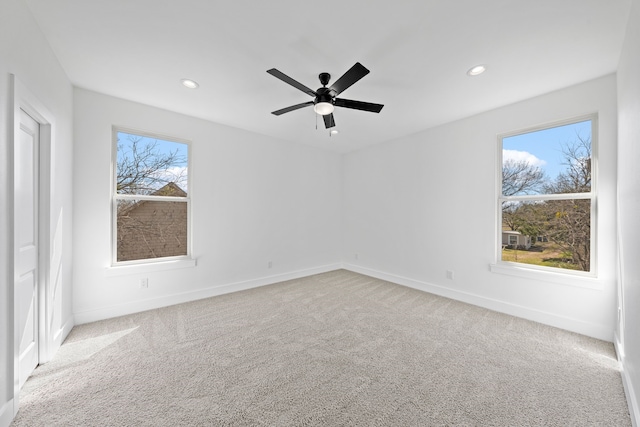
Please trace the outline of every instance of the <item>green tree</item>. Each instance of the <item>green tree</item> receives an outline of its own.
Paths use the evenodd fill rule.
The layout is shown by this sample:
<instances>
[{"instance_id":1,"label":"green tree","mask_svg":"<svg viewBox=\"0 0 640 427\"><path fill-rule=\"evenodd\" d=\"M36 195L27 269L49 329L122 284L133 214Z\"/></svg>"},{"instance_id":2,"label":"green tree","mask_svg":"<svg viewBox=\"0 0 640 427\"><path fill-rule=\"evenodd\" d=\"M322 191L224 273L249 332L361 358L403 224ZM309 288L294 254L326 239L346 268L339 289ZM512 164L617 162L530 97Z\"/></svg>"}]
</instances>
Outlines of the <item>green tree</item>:
<instances>
[{"instance_id":1,"label":"green tree","mask_svg":"<svg viewBox=\"0 0 640 427\"><path fill-rule=\"evenodd\" d=\"M544 216L544 203L536 202L512 202L503 204L503 223L508 226L510 230L519 232L527 236L534 238L543 234L546 221L543 220Z\"/></svg>"}]
</instances>

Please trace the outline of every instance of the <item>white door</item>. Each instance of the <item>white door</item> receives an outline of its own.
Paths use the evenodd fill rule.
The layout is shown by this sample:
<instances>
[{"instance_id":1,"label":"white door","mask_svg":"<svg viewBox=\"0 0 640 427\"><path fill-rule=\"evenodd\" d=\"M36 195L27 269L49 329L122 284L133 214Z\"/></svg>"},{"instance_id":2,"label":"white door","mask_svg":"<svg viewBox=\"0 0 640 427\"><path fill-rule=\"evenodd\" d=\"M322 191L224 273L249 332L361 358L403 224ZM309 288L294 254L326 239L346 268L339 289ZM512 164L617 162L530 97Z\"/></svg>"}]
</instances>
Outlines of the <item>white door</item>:
<instances>
[{"instance_id":1,"label":"white door","mask_svg":"<svg viewBox=\"0 0 640 427\"><path fill-rule=\"evenodd\" d=\"M15 229L16 258L15 262L16 280L16 294L18 301L18 316L21 335L20 339L19 354L20 373L19 382L20 389L38 364L38 286L39 282L38 261L38 197L39 145L40 139L38 122L20 109L20 128L15 151Z\"/></svg>"}]
</instances>

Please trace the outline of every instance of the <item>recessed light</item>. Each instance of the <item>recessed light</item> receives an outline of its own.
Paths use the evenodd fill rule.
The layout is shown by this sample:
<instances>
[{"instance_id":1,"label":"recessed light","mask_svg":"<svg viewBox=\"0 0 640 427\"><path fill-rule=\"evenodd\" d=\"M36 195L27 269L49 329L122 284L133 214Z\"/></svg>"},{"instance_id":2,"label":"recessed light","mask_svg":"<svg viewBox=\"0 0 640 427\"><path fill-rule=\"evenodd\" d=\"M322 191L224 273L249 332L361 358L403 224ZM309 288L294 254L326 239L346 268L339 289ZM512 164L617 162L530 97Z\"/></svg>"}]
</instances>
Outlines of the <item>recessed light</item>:
<instances>
[{"instance_id":1,"label":"recessed light","mask_svg":"<svg viewBox=\"0 0 640 427\"><path fill-rule=\"evenodd\" d=\"M190 89L195 89L199 87L199 84L193 80L189 79L182 79L181 82L183 85L184 86Z\"/></svg>"},{"instance_id":2,"label":"recessed light","mask_svg":"<svg viewBox=\"0 0 640 427\"><path fill-rule=\"evenodd\" d=\"M476 65L467 71L467 74L470 76L476 76L481 74L486 71L486 66L482 65Z\"/></svg>"}]
</instances>

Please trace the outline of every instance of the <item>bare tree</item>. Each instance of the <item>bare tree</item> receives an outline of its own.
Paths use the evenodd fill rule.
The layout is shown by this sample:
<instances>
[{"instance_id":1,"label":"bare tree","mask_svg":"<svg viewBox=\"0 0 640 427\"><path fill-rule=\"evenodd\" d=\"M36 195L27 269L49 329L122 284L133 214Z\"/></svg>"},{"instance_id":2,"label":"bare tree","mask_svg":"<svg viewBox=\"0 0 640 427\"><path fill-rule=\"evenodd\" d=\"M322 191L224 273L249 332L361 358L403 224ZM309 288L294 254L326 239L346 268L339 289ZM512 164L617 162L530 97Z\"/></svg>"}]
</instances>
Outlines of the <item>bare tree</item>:
<instances>
[{"instance_id":1,"label":"bare tree","mask_svg":"<svg viewBox=\"0 0 640 427\"><path fill-rule=\"evenodd\" d=\"M502 195L509 196L537 193L544 188L546 177L544 171L540 168L524 160L517 161L512 159L508 159L503 162L502 171ZM502 215L503 223L509 227L512 231L520 231L525 232L524 228L530 228L532 222L529 210L528 205L518 202L504 202L502 208Z\"/></svg>"},{"instance_id":2,"label":"bare tree","mask_svg":"<svg viewBox=\"0 0 640 427\"><path fill-rule=\"evenodd\" d=\"M184 169L176 167L186 163L186 159L176 150L165 152L160 150L156 141L151 142L143 141L142 136L128 135L129 141L125 149L125 144L118 141L118 151L123 155L118 155L117 170L116 189L119 194L150 194L156 191L169 182L180 183L185 180Z\"/></svg>"},{"instance_id":3,"label":"bare tree","mask_svg":"<svg viewBox=\"0 0 640 427\"><path fill-rule=\"evenodd\" d=\"M559 245L570 257L572 262L585 271L590 271L591 202L589 198L583 199L550 201L546 202L546 218L548 222L548 228L549 238ZM591 167L591 140L578 135L575 140L562 146L562 150L567 168L564 173L560 173L556 179L545 186L545 192L552 194L573 193L588 193L591 189L592 172Z\"/></svg>"},{"instance_id":4,"label":"bare tree","mask_svg":"<svg viewBox=\"0 0 640 427\"><path fill-rule=\"evenodd\" d=\"M558 246L562 253L561 258L585 272L590 270L591 232L591 200L586 194L584 199L524 201L514 201L504 202L502 208L503 224L513 230L532 237L543 236ZM503 166L503 194L507 196L538 193L547 194L589 193L591 189L592 172L591 163L591 139L577 134L574 140L561 144L561 149L566 169L553 180L546 180L541 170L522 161L506 161Z\"/></svg>"},{"instance_id":5,"label":"bare tree","mask_svg":"<svg viewBox=\"0 0 640 427\"><path fill-rule=\"evenodd\" d=\"M129 198L117 200L117 260L122 261L137 259L183 255L187 254L187 225L186 221L187 207L185 203L167 200L142 200ZM116 187L118 194L186 197L186 158L177 150L166 150L156 141L134 135L127 135L128 141L118 141L118 152L116 170Z\"/></svg>"},{"instance_id":6,"label":"bare tree","mask_svg":"<svg viewBox=\"0 0 640 427\"><path fill-rule=\"evenodd\" d=\"M590 191L592 175L591 170L591 138L585 138L578 134L573 142L562 144L562 152L564 156L564 165L568 167L564 173L560 173L556 179L546 184L544 187L545 192L553 194L570 193L581 193Z\"/></svg>"},{"instance_id":7,"label":"bare tree","mask_svg":"<svg viewBox=\"0 0 640 427\"><path fill-rule=\"evenodd\" d=\"M525 160L521 160L517 161L512 159L508 159L503 162L502 171L502 195L507 196L530 194L534 194L540 191L543 187L546 181L546 177L543 170Z\"/></svg>"}]
</instances>

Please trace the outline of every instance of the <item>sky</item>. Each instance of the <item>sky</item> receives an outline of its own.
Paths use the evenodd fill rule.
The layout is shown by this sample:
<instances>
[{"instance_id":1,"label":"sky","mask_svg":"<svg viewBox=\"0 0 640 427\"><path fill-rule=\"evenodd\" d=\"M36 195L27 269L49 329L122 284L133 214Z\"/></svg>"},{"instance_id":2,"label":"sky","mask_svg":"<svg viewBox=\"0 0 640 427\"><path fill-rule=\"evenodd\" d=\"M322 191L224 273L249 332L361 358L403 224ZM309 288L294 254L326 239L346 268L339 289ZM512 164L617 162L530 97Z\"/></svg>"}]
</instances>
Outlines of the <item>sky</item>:
<instances>
[{"instance_id":1,"label":"sky","mask_svg":"<svg viewBox=\"0 0 640 427\"><path fill-rule=\"evenodd\" d=\"M129 134L125 132L117 132L119 144L118 157L125 156L130 150L129 135L138 138L143 137L137 144L151 144L155 143L155 150L161 154L165 154L177 151L177 157L184 159L185 162L177 163L166 171L166 177L162 179L165 181L177 181L174 177L182 176L181 182L176 182L183 190L187 191L186 172L187 166L188 144L184 143L170 141L133 134Z\"/></svg>"},{"instance_id":2,"label":"sky","mask_svg":"<svg viewBox=\"0 0 640 427\"><path fill-rule=\"evenodd\" d=\"M543 169L548 178L553 179L567 167L561 164L565 162L561 149L563 143L571 142L577 139L576 136L578 134L584 138L591 138L591 120L550 128L509 137L503 139L503 161L507 159L526 160L532 164Z\"/></svg>"},{"instance_id":3,"label":"sky","mask_svg":"<svg viewBox=\"0 0 640 427\"><path fill-rule=\"evenodd\" d=\"M188 145L184 143L175 142L156 138L147 137L142 135L130 134L123 132L118 132L118 138L120 142L126 142L129 135L131 135L137 138L142 137L141 143L142 141L150 143L156 142L156 148L161 152L166 152L178 150L180 156L186 159L187 155Z\"/></svg>"}]
</instances>

